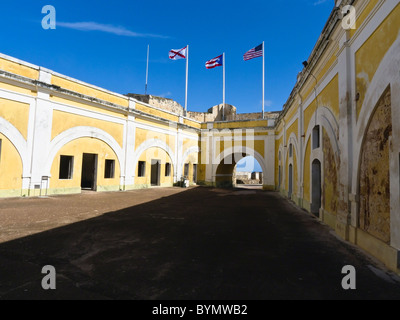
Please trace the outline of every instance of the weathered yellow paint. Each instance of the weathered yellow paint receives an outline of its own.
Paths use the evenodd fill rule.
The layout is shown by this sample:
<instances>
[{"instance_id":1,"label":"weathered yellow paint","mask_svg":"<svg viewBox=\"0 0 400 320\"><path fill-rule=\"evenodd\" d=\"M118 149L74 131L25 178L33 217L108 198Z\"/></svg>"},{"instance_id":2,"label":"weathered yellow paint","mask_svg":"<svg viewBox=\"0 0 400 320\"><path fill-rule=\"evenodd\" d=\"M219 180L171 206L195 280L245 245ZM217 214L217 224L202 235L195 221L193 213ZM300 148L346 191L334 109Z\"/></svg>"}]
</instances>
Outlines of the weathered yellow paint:
<instances>
[{"instance_id":1,"label":"weathered yellow paint","mask_svg":"<svg viewBox=\"0 0 400 320\"><path fill-rule=\"evenodd\" d=\"M321 81L324 76L326 75L329 70L337 60L337 59L336 55L339 50L339 48L337 43L336 41L333 45L337 46L336 47L334 51L331 55L331 56L319 72L318 72L316 77L318 81ZM329 52L330 50L330 48L329 48L325 51ZM325 56L322 58L325 59L326 55L325 53Z\"/></svg>"},{"instance_id":2,"label":"weathered yellow paint","mask_svg":"<svg viewBox=\"0 0 400 320\"><path fill-rule=\"evenodd\" d=\"M135 185L143 187L151 187L151 160L160 160L161 164L160 177L160 183L162 186L173 185L173 181L174 173L177 169L173 167L173 163L170 157L167 152L160 148L151 148L142 153L143 154L139 157L139 161L146 161L145 176L140 178L138 175L138 164L136 164L135 181ZM165 168L166 163L171 163L171 175L168 177L165 176Z\"/></svg>"},{"instance_id":3,"label":"weathered yellow paint","mask_svg":"<svg viewBox=\"0 0 400 320\"><path fill-rule=\"evenodd\" d=\"M309 78L300 90L300 93L304 101L308 100L308 99L312 94L315 99L315 88L317 84L314 78L313 77L309 77Z\"/></svg>"},{"instance_id":4,"label":"weathered yellow paint","mask_svg":"<svg viewBox=\"0 0 400 320\"><path fill-rule=\"evenodd\" d=\"M225 141L221 139L218 143L218 141L215 142L215 149L217 154L221 154L225 149L227 149L239 146L243 146L254 150L259 153L263 158L264 156L264 150L265 146L263 140L251 140L247 142L246 140L243 140L242 143L235 142L231 141Z\"/></svg>"},{"instance_id":5,"label":"weathered yellow paint","mask_svg":"<svg viewBox=\"0 0 400 320\"><path fill-rule=\"evenodd\" d=\"M355 233L355 244L356 244L377 258L381 261L388 267L392 270L397 270L398 265L397 263L398 251L392 247L372 236L366 232L360 229L353 230Z\"/></svg>"},{"instance_id":6,"label":"weathered yellow paint","mask_svg":"<svg viewBox=\"0 0 400 320\"><path fill-rule=\"evenodd\" d=\"M19 75L25 77L36 80L38 80L39 76L39 72L38 69L35 69L31 67L27 66L1 58L0 59L0 69L5 71Z\"/></svg>"},{"instance_id":7,"label":"weathered yellow paint","mask_svg":"<svg viewBox=\"0 0 400 320\"><path fill-rule=\"evenodd\" d=\"M302 134L306 134L306 132L307 130L313 115L315 113L317 104L316 103L315 99L304 111L304 128L305 132Z\"/></svg>"},{"instance_id":8,"label":"weathered yellow paint","mask_svg":"<svg viewBox=\"0 0 400 320\"><path fill-rule=\"evenodd\" d=\"M387 17L381 25L376 29L372 35L362 46L356 53L356 87L357 91L360 95L360 98L357 102L357 118L361 111L367 90L384 56L397 38L400 30L400 3Z\"/></svg>"},{"instance_id":9,"label":"weathered yellow paint","mask_svg":"<svg viewBox=\"0 0 400 320\"><path fill-rule=\"evenodd\" d=\"M291 104L288 111L284 117L284 121L287 123L291 121L290 120L294 117L297 116L298 112L298 105L296 104Z\"/></svg>"},{"instance_id":10,"label":"weathered yellow paint","mask_svg":"<svg viewBox=\"0 0 400 320\"><path fill-rule=\"evenodd\" d=\"M218 122L214 123L214 129L232 129L245 128L266 127L268 126L268 120L256 120L254 121L245 121L225 122Z\"/></svg>"},{"instance_id":11,"label":"weathered yellow paint","mask_svg":"<svg viewBox=\"0 0 400 320\"><path fill-rule=\"evenodd\" d=\"M286 137L287 141L286 142L287 146L289 146L289 139L292 133L296 136L296 137L298 141L298 120L296 119L287 130Z\"/></svg>"},{"instance_id":12,"label":"weathered yellow paint","mask_svg":"<svg viewBox=\"0 0 400 320\"><path fill-rule=\"evenodd\" d=\"M183 138L183 151L181 152L185 153L188 148L189 150L189 148L198 146L198 141L196 140L189 139L185 138L184 140Z\"/></svg>"},{"instance_id":13,"label":"weathered yellow paint","mask_svg":"<svg viewBox=\"0 0 400 320\"><path fill-rule=\"evenodd\" d=\"M69 143L62 147L55 157L51 169L50 189L49 193L55 193L51 190L58 190L57 193L62 193L61 190L68 189L80 188L82 175L82 167L83 153L96 154L98 155L97 169L97 186L99 191L108 187L114 187L119 190L120 176L120 164L114 151L104 142L98 139L86 138L80 138ZM60 156L62 155L74 157L73 164L74 167L72 180L59 180ZM115 174L113 179L104 179L105 169L105 160L115 160Z\"/></svg>"},{"instance_id":14,"label":"weathered yellow paint","mask_svg":"<svg viewBox=\"0 0 400 320\"><path fill-rule=\"evenodd\" d=\"M339 90L338 75L336 75L331 81L318 96L318 100L319 106L326 107L330 109L338 120L339 116Z\"/></svg>"},{"instance_id":15,"label":"weathered yellow paint","mask_svg":"<svg viewBox=\"0 0 400 320\"><path fill-rule=\"evenodd\" d=\"M91 111L120 118L122 119L126 119L126 111L121 110L117 109L111 110L113 109L104 108L91 105L84 103L80 103L73 100L51 95L49 100L59 103L70 106L76 107L82 109Z\"/></svg>"},{"instance_id":16,"label":"weathered yellow paint","mask_svg":"<svg viewBox=\"0 0 400 320\"><path fill-rule=\"evenodd\" d=\"M136 103L136 110L139 111L143 112L147 114L151 115L164 119L172 121L177 122L179 121L179 117L170 113L164 112L160 110L147 106L142 105L138 103Z\"/></svg>"},{"instance_id":17,"label":"weathered yellow paint","mask_svg":"<svg viewBox=\"0 0 400 320\"><path fill-rule=\"evenodd\" d=\"M370 0L366 7L365 8L361 13L357 19L356 22L357 29L351 29L350 32L350 37L353 37L355 33L356 33L358 29L366 19L378 3L381 0Z\"/></svg>"},{"instance_id":18,"label":"weathered yellow paint","mask_svg":"<svg viewBox=\"0 0 400 320\"><path fill-rule=\"evenodd\" d=\"M328 47L325 51L323 55L319 60L320 62L327 58L327 62L322 66L318 66L317 69L313 71L318 83L320 84L321 80L325 77L328 72L337 60L336 54L340 50L336 41ZM313 77L309 77L307 81L303 86L300 91L303 101L306 101L311 95L315 95L315 88L317 84ZM331 54L332 46L336 46ZM326 56L330 53L330 57Z\"/></svg>"},{"instance_id":19,"label":"weathered yellow paint","mask_svg":"<svg viewBox=\"0 0 400 320\"><path fill-rule=\"evenodd\" d=\"M136 117L135 120L135 122L158 128L171 131L172 132L176 132L177 130L177 124L172 122L161 122L144 119L140 117Z\"/></svg>"},{"instance_id":20,"label":"weathered yellow paint","mask_svg":"<svg viewBox=\"0 0 400 320\"><path fill-rule=\"evenodd\" d=\"M194 128L200 129L201 128L201 124L197 122L193 121L190 120L185 118L183 122L184 124Z\"/></svg>"},{"instance_id":21,"label":"weathered yellow paint","mask_svg":"<svg viewBox=\"0 0 400 320\"><path fill-rule=\"evenodd\" d=\"M53 75L52 78L51 83L62 88L102 100L118 105L125 107L129 107L129 99L120 97L116 95L99 90L100 89L93 88L88 85L84 85L68 79Z\"/></svg>"},{"instance_id":22,"label":"weathered yellow paint","mask_svg":"<svg viewBox=\"0 0 400 320\"><path fill-rule=\"evenodd\" d=\"M8 91L15 92L34 97L37 96L37 92L32 90L21 87L20 86L12 85L6 83L0 82L0 89L3 89Z\"/></svg>"},{"instance_id":23,"label":"weathered yellow paint","mask_svg":"<svg viewBox=\"0 0 400 320\"><path fill-rule=\"evenodd\" d=\"M0 116L9 122L15 127L16 127L23 137L27 139L29 117L30 105L15 101L0 98Z\"/></svg>"},{"instance_id":24,"label":"weathered yellow paint","mask_svg":"<svg viewBox=\"0 0 400 320\"><path fill-rule=\"evenodd\" d=\"M136 147L135 145L135 150L139 147L146 141L153 139L157 139L162 141L166 143L171 149L171 150L175 150L175 136L152 131L139 128L137 128L136 131L135 139Z\"/></svg>"},{"instance_id":25,"label":"weathered yellow paint","mask_svg":"<svg viewBox=\"0 0 400 320\"><path fill-rule=\"evenodd\" d=\"M324 197L323 195L324 203L324 208L330 215L336 216L338 208L338 176L337 169L335 161L333 149L328 135L324 127L322 131L323 137L324 166L324 174L323 189Z\"/></svg>"},{"instance_id":26,"label":"weathered yellow paint","mask_svg":"<svg viewBox=\"0 0 400 320\"><path fill-rule=\"evenodd\" d=\"M311 138L307 141L305 154L304 169L304 173L303 177L304 181L304 198L309 204L311 201L310 193L311 179L310 163L311 155Z\"/></svg>"},{"instance_id":27,"label":"weathered yellow paint","mask_svg":"<svg viewBox=\"0 0 400 320\"><path fill-rule=\"evenodd\" d=\"M198 153L192 153L185 159L184 160L183 164L189 164L189 172L187 178L188 178L190 183L193 183L194 171L194 164L198 165L199 160ZM184 165L182 169L181 167L182 173L181 171L182 177L184 174Z\"/></svg>"},{"instance_id":28,"label":"weathered yellow paint","mask_svg":"<svg viewBox=\"0 0 400 320\"><path fill-rule=\"evenodd\" d=\"M61 133L71 128L82 126L86 126L100 128L104 131L110 134L117 142L122 148L123 144L123 133L124 125L120 124L109 122L72 114L56 110L54 110L53 113L52 140Z\"/></svg>"},{"instance_id":29,"label":"weathered yellow paint","mask_svg":"<svg viewBox=\"0 0 400 320\"><path fill-rule=\"evenodd\" d=\"M1 146L0 161L0 190L15 193L15 192L20 193L17 195L21 195L22 181L22 174L23 170L21 157L16 149L9 139L0 133Z\"/></svg>"}]
</instances>

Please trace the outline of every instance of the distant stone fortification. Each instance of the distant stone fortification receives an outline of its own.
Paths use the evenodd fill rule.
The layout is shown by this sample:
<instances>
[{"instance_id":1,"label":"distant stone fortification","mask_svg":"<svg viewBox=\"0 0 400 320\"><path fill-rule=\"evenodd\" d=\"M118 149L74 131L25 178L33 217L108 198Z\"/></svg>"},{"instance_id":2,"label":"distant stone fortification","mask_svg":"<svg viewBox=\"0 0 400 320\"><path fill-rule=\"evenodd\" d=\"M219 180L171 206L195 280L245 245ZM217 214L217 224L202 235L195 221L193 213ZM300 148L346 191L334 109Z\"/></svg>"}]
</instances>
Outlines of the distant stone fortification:
<instances>
[{"instance_id":1,"label":"distant stone fortification","mask_svg":"<svg viewBox=\"0 0 400 320\"><path fill-rule=\"evenodd\" d=\"M210 108L207 112L196 112L188 111L186 116L197 121L202 122L229 121L238 121L249 120L262 119L262 113L248 113L238 114L235 106L229 104L225 104L225 108L223 111L223 103ZM185 112L184 107L177 102L171 99L149 95L133 94L127 94L127 96L135 99L155 107L171 112L178 115L183 116ZM265 112L265 119L270 119L269 125L274 126L276 120L279 116L280 112Z\"/></svg>"}]
</instances>

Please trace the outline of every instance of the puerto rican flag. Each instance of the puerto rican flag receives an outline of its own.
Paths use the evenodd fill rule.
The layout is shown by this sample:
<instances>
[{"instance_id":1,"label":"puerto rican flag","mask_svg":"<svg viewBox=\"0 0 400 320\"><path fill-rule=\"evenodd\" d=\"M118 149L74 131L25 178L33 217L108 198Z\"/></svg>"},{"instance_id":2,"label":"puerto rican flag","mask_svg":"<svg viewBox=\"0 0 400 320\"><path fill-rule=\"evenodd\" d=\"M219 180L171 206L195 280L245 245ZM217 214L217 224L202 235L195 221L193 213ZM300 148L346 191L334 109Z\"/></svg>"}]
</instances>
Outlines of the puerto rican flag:
<instances>
[{"instance_id":1,"label":"puerto rican flag","mask_svg":"<svg viewBox=\"0 0 400 320\"><path fill-rule=\"evenodd\" d=\"M169 55L169 59L173 60L186 59L187 55L187 46L181 49L174 49L170 50Z\"/></svg>"},{"instance_id":2,"label":"puerto rican flag","mask_svg":"<svg viewBox=\"0 0 400 320\"><path fill-rule=\"evenodd\" d=\"M217 57L206 62L206 68L208 69L212 69L216 67L223 66L223 55L221 55Z\"/></svg>"}]
</instances>

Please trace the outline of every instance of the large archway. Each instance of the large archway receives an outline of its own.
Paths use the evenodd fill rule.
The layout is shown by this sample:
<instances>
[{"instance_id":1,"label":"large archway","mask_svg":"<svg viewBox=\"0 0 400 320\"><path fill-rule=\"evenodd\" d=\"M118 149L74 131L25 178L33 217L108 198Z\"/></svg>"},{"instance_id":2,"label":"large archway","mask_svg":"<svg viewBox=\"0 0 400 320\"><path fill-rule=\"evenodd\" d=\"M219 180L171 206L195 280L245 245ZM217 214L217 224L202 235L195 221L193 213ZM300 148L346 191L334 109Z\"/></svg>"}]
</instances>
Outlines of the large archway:
<instances>
[{"instance_id":1,"label":"large archway","mask_svg":"<svg viewBox=\"0 0 400 320\"><path fill-rule=\"evenodd\" d=\"M257 188L257 187L261 188L263 183L263 177L261 165L258 162L253 156L247 156L240 160L237 164L234 170L234 180L233 182L235 187L242 187L246 188L250 186L253 188Z\"/></svg>"},{"instance_id":2,"label":"large archway","mask_svg":"<svg viewBox=\"0 0 400 320\"><path fill-rule=\"evenodd\" d=\"M260 164L262 171L264 177L266 174L266 167L264 159L259 153L250 148L242 147L236 147L225 150L215 159L214 172L213 176L216 187L225 187L229 188L234 186L234 172L238 163L244 158L251 156Z\"/></svg>"}]
</instances>

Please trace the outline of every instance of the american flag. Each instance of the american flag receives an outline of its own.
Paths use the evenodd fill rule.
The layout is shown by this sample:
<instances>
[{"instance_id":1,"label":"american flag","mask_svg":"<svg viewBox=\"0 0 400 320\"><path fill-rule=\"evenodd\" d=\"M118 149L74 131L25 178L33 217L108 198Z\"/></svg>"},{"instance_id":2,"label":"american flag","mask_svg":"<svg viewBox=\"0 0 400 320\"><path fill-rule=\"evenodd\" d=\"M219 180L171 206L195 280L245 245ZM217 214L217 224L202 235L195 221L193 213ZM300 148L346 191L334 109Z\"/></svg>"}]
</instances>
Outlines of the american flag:
<instances>
[{"instance_id":1,"label":"american flag","mask_svg":"<svg viewBox=\"0 0 400 320\"><path fill-rule=\"evenodd\" d=\"M247 61L258 57L262 57L263 55L263 44L260 44L260 45L250 50L244 54L244 61Z\"/></svg>"},{"instance_id":2,"label":"american flag","mask_svg":"<svg viewBox=\"0 0 400 320\"><path fill-rule=\"evenodd\" d=\"M206 62L206 68L208 69L212 69L219 66L223 66L223 55L221 55L217 57Z\"/></svg>"}]
</instances>

